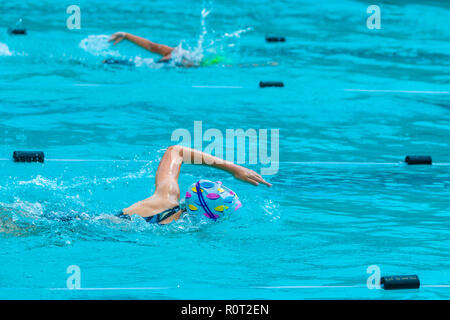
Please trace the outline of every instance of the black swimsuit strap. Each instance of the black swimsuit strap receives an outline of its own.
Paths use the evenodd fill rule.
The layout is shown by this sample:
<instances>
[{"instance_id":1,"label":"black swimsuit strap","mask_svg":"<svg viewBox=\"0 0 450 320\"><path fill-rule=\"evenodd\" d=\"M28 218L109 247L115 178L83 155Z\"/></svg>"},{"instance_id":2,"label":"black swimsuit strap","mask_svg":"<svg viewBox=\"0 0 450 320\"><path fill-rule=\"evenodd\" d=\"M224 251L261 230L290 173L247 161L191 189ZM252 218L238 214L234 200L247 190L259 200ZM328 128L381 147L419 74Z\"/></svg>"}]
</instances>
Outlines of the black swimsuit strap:
<instances>
[{"instance_id":1,"label":"black swimsuit strap","mask_svg":"<svg viewBox=\"0 0 450 320\"><path fill-rule=\"evenodd\" d=\"M159 223L175 214L179 211L182 210L179 205L178 206L165 210L155 215L148 217L144 217L145 221L151 223ZM129 220L131 219L131 216L123 213L124 212L120 212L117 216L117 217L122 218Z\"/></svg>"},{"instance_id":2,"label":"black swimsuit strap","mask_svg":"<svg viewBox=\"0 0 450 320\"><path fill-rule=\"evenodd\" d=\"M158 214L154 215L153 216L144 218L147 222L152 223L159 223L164 220L172 216L177 213L180 209L180 208L179 204L178 206L165 210Z\"/></svg>"}]
</instances>

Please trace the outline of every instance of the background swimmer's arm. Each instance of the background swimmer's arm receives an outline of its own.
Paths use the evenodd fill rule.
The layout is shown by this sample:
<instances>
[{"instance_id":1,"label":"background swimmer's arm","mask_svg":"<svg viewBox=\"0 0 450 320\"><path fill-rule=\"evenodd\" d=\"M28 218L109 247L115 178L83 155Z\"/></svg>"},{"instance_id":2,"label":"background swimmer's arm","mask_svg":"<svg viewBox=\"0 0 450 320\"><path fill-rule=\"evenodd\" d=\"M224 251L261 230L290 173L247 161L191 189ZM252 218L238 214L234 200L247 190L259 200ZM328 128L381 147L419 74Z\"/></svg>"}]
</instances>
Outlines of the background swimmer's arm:
<instances>
[{"instance_id":1,"label":"background swimmer's arm","mask_svg":"<svg viewBox=\"0 0 450 320\"><path fill-rule=\"evenodd\" d=\"M166 45L165 45L152 42L146 39L129 33L123 32L117 32L112 35L108 41L114 41L114 45L125 39L130 41L141 47L154 53L158 53L164 57L169 55L175 49Z\"/></svg>"},{"instance_id":2,"label":"background swimmer's arm","mask_svg":"<svg viewBox=\"0 0 450 320\"><path fill-rule=\"evenodd\" d=\"M272 185L267 182L258 174L252 170L232 163L222 159L191 148L176 145L174 146L170 146L166 151L159 165L156 175L156 189L155 193L165 194L170 193L179 200L179 192L178 179L182 163L192 164L199 164L208 165L229 172L238 179L255 185L262 183L268 186Z\"/></svg>"}]
</instances>

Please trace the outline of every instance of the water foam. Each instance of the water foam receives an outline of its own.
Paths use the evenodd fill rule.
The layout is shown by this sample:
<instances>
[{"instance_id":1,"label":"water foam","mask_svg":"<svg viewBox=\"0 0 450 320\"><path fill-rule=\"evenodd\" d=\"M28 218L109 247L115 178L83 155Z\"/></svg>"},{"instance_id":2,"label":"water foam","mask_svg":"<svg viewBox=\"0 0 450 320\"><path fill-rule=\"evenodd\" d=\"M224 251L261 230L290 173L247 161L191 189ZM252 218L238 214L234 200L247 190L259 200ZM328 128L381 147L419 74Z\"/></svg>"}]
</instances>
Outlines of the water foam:
<instances>
[{"instance_id":1,"label":"water foam","mask_svg":"<svg viewBox=\"0 0 450 320\"><path fill-rule=\"evenodd\" d=\"M108 35L89 35L88 38L83 39L79 44L79 47L85 51L95 56L109 57L113 56L114 57L120 57L120 54L118 50L110 50L111 45L108 41L109 37Z\"/></svg>"},{"instance_id":2,"label":"water foam","mask_svg":"<svg viewBox=\"0 0 450 320\"><path fill-rule=\"evenodd\" d=\"M12 54L12 52L11 52L6 44L0 42L0 56L11 56Z\"/></svg>"}]
</instances>

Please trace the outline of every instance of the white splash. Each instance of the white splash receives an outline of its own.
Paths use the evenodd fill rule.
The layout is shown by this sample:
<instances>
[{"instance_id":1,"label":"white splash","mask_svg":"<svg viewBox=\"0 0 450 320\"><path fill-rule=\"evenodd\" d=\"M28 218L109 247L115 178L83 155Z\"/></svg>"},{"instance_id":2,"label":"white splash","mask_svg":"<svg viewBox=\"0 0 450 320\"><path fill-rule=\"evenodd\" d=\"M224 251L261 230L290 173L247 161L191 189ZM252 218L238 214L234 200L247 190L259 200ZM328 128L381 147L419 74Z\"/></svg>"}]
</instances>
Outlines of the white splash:
<instances>
[{"instance_id":1,"label":"white splash","mask_svg":"<svg viewBox=\"0 0 450 320\"><path fill-rule=\"evenodd\" d=\"M179 44L171 54L174 64L190 64L194 66L199 66L204 56L203 54L204 48L203 44L207 33L206 20L207 16L211 13L212 9L208 10L204 8L201 13L201 25L202 29L199 37L197 42L197 46L193 48L188 46L187 50L183 49L184 40Z\"/></svg>"},{"instance_id":2,"label":"white splash","mask_svg":"<svg viewBox=\"0 0 450 320\"><path fill-rule=\"evenodd\" d=\"M39 175L37 175L34 179L27 181L19 181L18 184L21 185L27 185L29 184L38 186L52 189L53 190L63 189L61 185L58 184L56 178L55 180L51 180L46 178Z\"/></svg>"},{"instance_id":3,"label":"white splash","mask_svg":"<svg viewBox=\"0 0 450 320\"><path fill-rule=\"evenodd\" d=\"M0 212L5 213L12 213L11 217L15 220L19 219L18 214L24 217L28 217L41 216L43 212L43 208L41 204L37 202L33 202L23 201L17 198L16 197L13 203L4 203L0 202Z\"/></svg>"},{"instance_id":4,"label":"white splash","mask_svg":"<svg viewBox=\"0 0 450 320\"><path fill-rule=\"evenodd\" d=\"M11 56L12 54L12 52L11 52L6 44L0 42L0 56Z\"/></svg>"},{"instance_id":5,"label":"white splash","mask_svg":"<svg viewBox=\"0 0 450 320\"><path fill-rule=\"evenodd\" d=\"M246 33L253 30L253 28L249 27L245 29L238 30L232 33L225 33L223 36L223 38L239 38L241 34Z\"/></svg>"},{"instance_id":6,"label":"white splash","mask_svg":"<svg viewBox=\"0 0 450 320\"><path fill-rule=\"evenodd\" d=\"M200 65L205 53L209 53L216 54L223 51L223 43L240 37L243 34L253 30L253 28L249 27L235 31L230 33L226 33L218 37L213 36L207 40L208 30L206 23L206 19L213 10L204 8L201 13L201 32L197 41L196 47L192 48L186 45L187 50L183 49L184 41L181 42L172 53L172 57L176 63L181 63L186 64L186 60L193 65ZM235 45L234 43L228 44L226 45L230 47ZM213 29L212 31L213 35L215 33ZM205 41L209 41L206 44Z\"/></svg>"},{"instance_id":7,"label":"white splash","mask_svg":"<svg viewBox=\"0 0 450 320\"><path fill-rule=\"evenodd\" d=\"M280 205L272 200L265 199L263 202L263 204L262 208L265 213L266 216L269 217L270 221L275 221L280 219Z\"/></svg>"},{"instance_id":8,"label":"white splash","mask_svg":"<svg viewBox=\"0 0 450 320\"><path fill-rule=\"evenodd\" d=\"M158 69L164 67L164 65L155 61L155 59L151 58L143 58L139 56L136 56L133 61L136 67L141 67L143 66L154 69Z\"/></svg>"},{"instance_id":9,"label":"white splash","mask_svg":"<svg viewBox=\"0 0 450 320\"><path fill-rule=\"evenodd\" d=\"M112 43L108 42L109 36L107 35L91 35L84 39L80 42L79 47L85 51L95 56L113 56L117 57L121 55L118 50L111 50L111 44Z\"/></svg>"}]
</instances>

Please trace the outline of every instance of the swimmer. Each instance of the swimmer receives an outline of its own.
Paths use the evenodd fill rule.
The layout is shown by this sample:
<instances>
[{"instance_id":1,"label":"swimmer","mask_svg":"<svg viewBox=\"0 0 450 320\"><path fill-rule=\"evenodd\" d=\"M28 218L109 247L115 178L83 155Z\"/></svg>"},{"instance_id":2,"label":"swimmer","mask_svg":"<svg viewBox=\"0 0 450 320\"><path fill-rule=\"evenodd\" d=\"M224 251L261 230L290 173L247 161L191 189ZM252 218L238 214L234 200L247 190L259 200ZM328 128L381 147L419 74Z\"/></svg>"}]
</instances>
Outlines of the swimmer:
<instances>
[{"instance_id":1,"label":"swimmer","mask_svg":"<svg viewBox=\"0 0 450 320\"><path fill-rule=\"evenodd\" d=\"M175 47L171 47L163 44L159 44L138 36L129 33L123 32L117 32L112 35L108 41L110 42L114 41L113 46L125 39L153 53L156 53L162 56L162 58L158 60L159 63L170 62L175 54L180 57L180 61L178 63L186 67L190 67L195 66L195 63L187 58L186 55L187 51L182 49L181 46Z\"/></svg>"},{"instance_id":2,"label":"swimmer","mask_svg":"<svg viewBox=\"0 0 450 320\"><path fill-rule=\"evenodd\" d=\"M176 61L174 61L177 66L189 67L204 66L208 66L222 64L226 67L234 67L234 65L230 64L228 59L220 55L214 55L207 57L202 57L201 61L195 61L188 56L193 56L186 50L182 49L180 45L176 47L171 47L163 44L159 44L138 36L124 32L117 32L112 35L108 41L113 42L113 46L125 39L153 53L156 53L162 56L158 61L158 63L166 63L172 61L176 56ZM250 67L273 66L277 66L278 62L274 61L270 61L266 63L240 64L238 66L243 68ZM111 58L103 61L103 63L110 64L120 64L129 65L133 63L129 61L116 60Z\"/></svg>"},{"instance_id":3,"label":"swimmer","mask_svg":"<svg viewBox=\"0 0 450 320\"><path fill-rule=\"evenodd\" d=\"M252 170L232 163L194 149L176 145L167 149L158 167L155 178L155 192L151 197L138 202L123 210L118 216L129 220L131 215L136 214L142 217L148 222L162 224L166 224L179 219L185 211L198 217L204 217L215 220L223 216L230 214L239 209L242 205L235 193L220 183L207 180L201 180L191 185L187 191L184 199L180 202L180 191L178 180L182 163L188 163L193 164L198 163L220 169L230 173L236 178L245 182L258 186L260 183L270 187L272 186L258 174Z\"/></svg>"}]
</instances>

